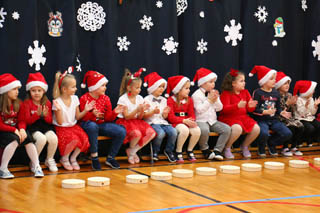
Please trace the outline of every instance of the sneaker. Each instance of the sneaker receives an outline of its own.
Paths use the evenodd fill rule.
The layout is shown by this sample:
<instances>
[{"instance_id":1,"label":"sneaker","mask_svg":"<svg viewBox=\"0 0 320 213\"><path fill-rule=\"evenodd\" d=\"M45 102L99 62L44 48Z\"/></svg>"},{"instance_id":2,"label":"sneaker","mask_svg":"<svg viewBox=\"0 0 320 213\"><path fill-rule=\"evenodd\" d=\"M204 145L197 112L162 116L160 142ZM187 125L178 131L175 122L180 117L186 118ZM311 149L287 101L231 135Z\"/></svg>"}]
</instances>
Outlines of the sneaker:
<instances>
[{"instance_id":1,"label":"sneaker","mask_svg":"<svg viewBox=\"0 0 320 213\"><path fill-rule=\"evenodd\" d=\"M176 162L179 163L184 163L183 155L182 152L177 152L176 155L176 160L177 158Z\"/></svg>"},{"instance_id":2,"label":"sneaker","mask_svg":"<svg viewBox=\"0 0 320 213\"><path fill-rule=\"evenodd\" d=\"M278 156L278 154L275 146L269 145L270 144L267 145L270 155L273 156Z\"/></svg>"},{"instance_id":3,"label":"sneaker","mask_svg":"<svg viewBox=\"0 0 320 213\"><path fill-rule=\"evenodd\" d=\"M101 170L101 166L99 160L99 158L97 157L92 157L91 162L92 160L92 169L95 170Z\"/></svg>"},{"instance_id":4,"label":"sneaker","mask_svg":"<svg viewBox=\"0 0 320 213\"><path fill-rule=\"evenodd\" d=\"M292 157L293 155L291 151L290 152L289 148L286 148L282 150L281 154L286 157Z\"/></svg>"},{"instance_id":5,"label":"sneaker","mask_svg":"<svg viewBox=\"0 0 320 213\"><path fill-rule=\"evenodd\" d=\"M299 156L303 156L303 153L296 148L292 148L291 151L294 155Z\"/></svg>"},{"instance_id":6,"label":"sneaker","mask_svg":"<svg viewBox=\"0 0 320 213\"><path fill-rule=\"evenodd\" d=\"M196 159L194 155L193 151L187 151L188 159L189 161L194 162L196 161Z\"/></svg>"},{"instance_id":7,"label":"sneaker","mask_svg":"<svg viewBox=\"0 0 320 213\"><path fill-rule=\"evenodd\" d=\"M40 165L38 165L34 167L34 177L39 177L40 178L44 176L42 169Z\"/></svg>"},{"instance_id":8,"label":"sneaker","mask_svg":"<svg viewBox=\"0 0 320 213\"><path fill-rule=\"evenodd\" d=\"M210 151L209 149L205 149L207 150L202 150L202 152L205 158L209 160L211 160L215 157L215 153Z\"/></svg>"},{"instance_id":9,"label":"sneaker","mask_svg":"<svg viewBox=\"0 0 320 213\"><path fill-rule=\"evenodd\" d=\"M258 153L257 153L260 158L266 158L266 154L264 153L260 153L258 150Z\"/></svg>"},{"instance_id":10,"label":"sneaker","mask_svg":"<svg viewBox=\"0 0 320 213\"><path fill-rule=\"evenodd\" d=\"M222 161L224 159L220 151L216 150L214 150L214 155L215 153L214 159L220 161Z\"/></svg>"},{"instance_id":11,"label":"sneaker","mask_svg":"<svg viewBox=\"0 0 320 213\"><path fill-rule=\"evenodd\" d=\"M242 153L245 158L251 158L251 154L247 146L241 146Z\"/></svg>"},{"instance_id":12,"label":"sneaker","mask_svg":"<svg viewBox=\"0 0 320 213\"><path fill-rule=\"evenodd\" d=\"M158 161L159 159L158 154L157 153L153 153L153 159L154 161Z\"/></svg>"},{"instance_id":13,"label":"sneaker","mask_svg":"<svg viewBox=\"0 0 320 213\"><path fill-rule=\"evenodd\" d=\"M310 143L309 142L308 147L312 147L313 145L314 144Z\"/></svg>"},{"instance_id":14,"label":"sneaker","mask_svg":"<svg viewBox=\"0 0 320 213\"><path fill-rule=\"evenodd\" d=\"M230 159L234 159L234 156L231 151L231 148L225 148L224 153L225 158Z\"/></svg>"},{"instance_id":15,"label":"sneaker","mask_svg":"<svg viewBox=\"0 0 320 213\"><path fill-rule=\"evenodd\" d=\"M113 158L108 158L105 163L106 165L110 166L110 167L115 169L119 169L120 167L119 163Z\"/></svg>"},{"instance_id":16,"label":"sneaker","mask_svg":"<svg viewBox=\"0 0 320 213\"><path fill-rule=\"evenodd\" d=\"M58 168L57 168L55 160L52 158L51 159L47 159L45 162L45 164L49 169L49 171L53 172L57 172L58 170Z\"/></svg>"},{"instance_id":17,"label":"sneaker","mask_svg":"<svg viewBox=\"0 0 320 213\"><path fill-rule=\"evenodd\" d=\"M0 178L5 179L10 179L14 178L14 176L7 168L3 170L0 170Z\"/></svg>"},{"instance_id":18,"label":"sneaker","mask_svg":"<svg viewBox=\"0 0 320 213\"><path fill-rule=\"evenodd\" d=\"M164 153L168 159L170 163L171 161L172 163L177 161L176 160L176 159L173 153L174 152L167 152L165 149Z\"/></svg>"}]
</instances>

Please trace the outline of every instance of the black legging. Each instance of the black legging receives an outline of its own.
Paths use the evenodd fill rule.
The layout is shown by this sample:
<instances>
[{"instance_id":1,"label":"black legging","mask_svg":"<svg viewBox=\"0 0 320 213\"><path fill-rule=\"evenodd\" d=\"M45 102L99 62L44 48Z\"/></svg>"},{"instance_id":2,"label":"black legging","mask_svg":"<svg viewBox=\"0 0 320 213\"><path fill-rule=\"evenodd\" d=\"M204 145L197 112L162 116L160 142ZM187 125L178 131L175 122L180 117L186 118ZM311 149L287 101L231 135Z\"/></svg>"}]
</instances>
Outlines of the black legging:
<instances>
[{"instance_id":1,"label":"black legging","mask_svg":"<svg viewBox=\"0 0 320 213\"><path fill-rule=\"evenodd\" d=\"M304 132L304 128L303 126L299 127L295 126L287 126L290 130L292 133L292 137L288 140L284 142L283 147L284 148L288 148L288 145L291 144L291 149L294 148L296 148L299 143L300 143L302 136Z\"/></svg>"},{"instance_id":2,"label":"black legging","mask_svg":"<svg viewBox=\"0 0 320 213\"><path fill-rule=\"evenodd\" d=\"M304 126L304 131L303 135L306 140L307 144L312 144L312 143L315 139L317 142L319 138L318 138L320 134L319 135L320 129L320 122L315 119L316 120L310 121L305 121L301 120Z\"/></svg>"}]
</instances>

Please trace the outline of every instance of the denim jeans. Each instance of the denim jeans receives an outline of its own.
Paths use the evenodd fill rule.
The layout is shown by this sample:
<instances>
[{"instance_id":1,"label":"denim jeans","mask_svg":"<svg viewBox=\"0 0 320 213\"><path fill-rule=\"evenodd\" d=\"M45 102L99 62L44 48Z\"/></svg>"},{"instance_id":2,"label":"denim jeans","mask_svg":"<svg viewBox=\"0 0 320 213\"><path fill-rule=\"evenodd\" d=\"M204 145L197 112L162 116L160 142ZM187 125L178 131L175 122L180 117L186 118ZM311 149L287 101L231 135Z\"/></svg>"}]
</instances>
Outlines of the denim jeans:
<instances>
[{"instance_id":1,"label":"denim jeans","mask_svg":"<svg viewBox=\"0 0 320 213\"><path fill-rule=\"evenodd\" d=\"M152 144L154 153L159 153L162 142L165 136L167 135L167 143L165 149L166 152L173 152L175 145L177 137L177 133L176 129L169 125L151 124L152 128L156 131L157 135L152 141Z\"/></svg>"},{"instance_id":2,"label":"denim jeans","mask_svg":"<svg viewBox=\"0 0 320 213\"><path fill-rule=\"evenodd\" d=\"M90 144L90 153L94 153L98 152L98 139L97 139L99 135L111 137L112 139L112 144L111 149L110 149L108 154L108 158L113 158L117 155L120 148L126 135L126 131L124 127L120 125L118 125L114 123L109 122L98 124L92 121L83 121L85 122L81 122L81 127L85 130L88 135L89 140Z\"/></svg>"},{"instance_id":3,"label":"denim jeans","mask_svg":"<svg viewBox=\"0 0 320 213\"><path fill-rule=\"evenodd\" d=\"M265 152L265 147L267 144L267 142L270 146L274 146L281 145L292 137L292 133L288 127L283 123L278 120L273 119L275 120L262 121L258 121L258 125L260 126L260 134L257 139L260 154L264 154ZM271 136L269 133L269 129L270 129L274 132Z\"/></svg>"}]
</instances>

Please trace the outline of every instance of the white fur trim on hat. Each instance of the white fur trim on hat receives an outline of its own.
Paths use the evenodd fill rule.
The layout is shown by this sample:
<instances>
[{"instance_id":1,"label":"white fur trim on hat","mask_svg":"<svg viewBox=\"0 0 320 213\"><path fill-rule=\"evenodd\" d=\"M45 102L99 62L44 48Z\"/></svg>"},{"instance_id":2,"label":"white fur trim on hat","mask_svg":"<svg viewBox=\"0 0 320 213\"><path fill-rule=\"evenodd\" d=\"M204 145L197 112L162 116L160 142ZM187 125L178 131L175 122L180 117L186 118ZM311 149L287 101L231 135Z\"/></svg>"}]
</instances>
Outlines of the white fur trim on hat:
<instances>
[{"instance_id":1,"label":"white fur trim on hat","mask_svg":"<svg viewBox=\"0 0 320 213\"><path fill-rule=\"evenodd\" d=\"M291 81L291 78L288 76L286 76L284 77L275 84L275 88L278 89L279 88L288 81L292 82Z\"/></svg>"},{"instance_id":2,"label":"white fur trim on hat","mask_svg":"<svg viewBox=\"0 0 320 213\"><path fill-rule=\"evenodd\" d=\"M315 89L317 85L317 83L313 81L312 80L310 88L304 93L300 93L301 98L302 97L306 97L310 95Z\"/></svg>"},{"instance_id":3,"label":"white fur trim on hat","mask_svg":"<svg viewBox=\"0 0 320 213\"><path fill-rule=\"evenodd\" d=\"M190 79L186 77L183 77L176 86L172 89L172 93L175 94L177 94L182 88L187 81L190 81Z\"/></svg>"},{"instance_id":4,"label":"white fur trim on hat","mask_svg":"<svg viewBox=\"0 0 320 213\"><path fill-rule=\"evenodd\" d=\"M17 87L21 87L21 82L18 80L16 80L4 86L0 87L0 94L3 94L11 90L12 89L16 88Z\"/></svg>"},{"instance_id":5,"label":"white fur trim on hat","mask_svg":"<svg viewBox=\"0 0 320 213\"><path fill-rule=\"evenodd\" d=\"M48 87L49 86L41 81L33 81L27 84L26 85L26 91L28 91L33 87L38 86L45 90L46 93L48 88Z\"/></svg>"},{"instance_id":6,"label":"white fur trim on hat","mask_svg":"<svg viewBox=\"0 0 320 213\"><path fill-rule=\"evenodd\" d=\"M262 86L272 77L272 75L277 73L277 71L275 70L270 70L264 77L259 80L259 85Z\"/></svg>"},{"instance_id":7,"label":"white fur trim on hat","mask_svg":"<svg viewBox=\"0 0 320 213\"><path fill-rule=\"evenodd\" d=\"M212 80L212 79L216 78L217 81L217 75L215 73L211 73L209 74L204 77L199 79L198 81L198 85L200 88L200 86L208 81Z\"/></svg>"},{"instance_id":8,"label":"white fur trim on hat","mask_svg":"<svg viewBox=\"0 0 320 213\"><path fill-rule=\"evenodd\" d=\"M103 85L104 83L108 83L108 81L106 77L101 78L95 85L94 85L90 87L88 87L88 91L91 92L97 89Z\"/></svg>"},{"instance_id":9,"label":"white fur trim on hat","mask_svg":"<svg viewBox=\"0 0 320 213\"><path fill-rule=\"evenodd\" d=\"M151 94L162 84L165 83L165 88L163 89L166 89L167 85L167 81L165 79L161 79L157 81L152 85L152 86L147 89L148 93Z\"/></svg>"}]
</instances>

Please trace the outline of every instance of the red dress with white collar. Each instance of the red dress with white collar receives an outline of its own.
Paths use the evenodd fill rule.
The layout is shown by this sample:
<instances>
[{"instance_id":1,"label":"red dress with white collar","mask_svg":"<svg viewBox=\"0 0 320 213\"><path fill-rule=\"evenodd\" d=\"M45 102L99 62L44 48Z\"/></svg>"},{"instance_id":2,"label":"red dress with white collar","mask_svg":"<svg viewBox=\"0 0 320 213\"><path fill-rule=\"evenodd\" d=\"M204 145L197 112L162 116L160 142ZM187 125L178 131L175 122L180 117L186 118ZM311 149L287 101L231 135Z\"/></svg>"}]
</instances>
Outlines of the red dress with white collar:
<instances>
[{"instance_id":1,"label":"red dress with white collar","mask_svg":"<svg viewBox=\"0 0 320 213\"><path fill-rule=\"evenodd\" d=\"M188 97L188 98L189 99L180 101L180 103L179 105L176 101L176 97L172 96L168 98L167 103L167 104L171 109L168 115L168 121L173 125L171 126L175 127L179 124L183 123L183 120L189 118L196 120L194 109L194 106L192 98Z\"/></svg>"}]
</instances>

